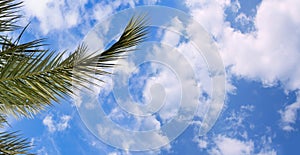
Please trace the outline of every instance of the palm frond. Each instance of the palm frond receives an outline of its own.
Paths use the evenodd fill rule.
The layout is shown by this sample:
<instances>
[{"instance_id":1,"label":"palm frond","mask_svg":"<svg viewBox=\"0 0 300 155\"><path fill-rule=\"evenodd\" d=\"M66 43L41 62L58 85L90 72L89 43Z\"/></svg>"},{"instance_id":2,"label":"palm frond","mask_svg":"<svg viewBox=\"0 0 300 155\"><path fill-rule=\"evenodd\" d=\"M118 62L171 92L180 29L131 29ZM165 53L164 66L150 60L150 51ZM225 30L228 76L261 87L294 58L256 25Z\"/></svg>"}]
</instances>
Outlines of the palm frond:
<instances>
[{"instance_id":1,"label":"palm frond","mask_svg":"<svg viewBox=\"0 0 300 155\"><path fill-rule=\"evenodd\" d=\"M22 2L20 2L16 3L15 0L0 0L0 32L12 31L19 27L19 26L16 25L17 20L21 17L18 13L19 9L21 6ZM1 33L0 35L2 35Z\"/></svg>"},{"instance_id":2,"label":"palm frond","mask_svg":"<svg viewBox=\"0 0 300 155\"><path fill-rule=\"evenodd\" d=\"M75 86L81 86L86 87L85 83L96 84L89 79L93 78L103 83L102 79L98 79L92 74L103 75L111 74L105 69L113 67L118 59L123 58L127 52L131 51L133 47L137 45L146 39L147 31L147 21L144 16L133 17L129 22L119 40L108 49L99 54L94 54L86 56L87 47L83 45L78 46L77 50L65 59L62 58L65 52L58 54L53 51L42 49L45 45L43 39L33 40L33 41L20 44L20 40L28 25L22 30L19 36L15 40L7 36L7 32L16 30L19 26L15 24L21 16L18 13L22 3L14 0L0 0L0 127L7 123L6 116L10 114L17 116L31 116L41 110L46 106L51 105L51 101L56 101L73 93L71 89L72 84L75 83ZM29 154L30 144L27 140L22 138L15 132L0 132L0 154Z\"/></svg>"},{"instance_id":3,"label":"palm frond","mask_svg":"<svg viewBox=\"0 0 300 155\"><path fill-rule=\"evenodd\" d=\"M89 79L91 78L100 81L102 79L97 79L93 74L102 75L106 75L110 73L105 70L114 66L116 62L115 60L122 58L126 52L127 52L133 49L130 49L146 39L147 29L145 16L138 16L131 19L126 27L119 40L108 49L100 54L94 54L86 56L87 49L84 45L80 45L77 50L65 59L61 59L65 53L57 54L55 52L47 50L41 50L37 48L42 46L42 41L38 40L23 44L17 44L6 39L6 43L10 46L2 46L2 50L0 52L0 60L5 60L0 63L0 113L7 114L12 114L16 116L30 116L40 111L46 106L51 105L51 101L57 101L61 98L68 96L73 93L71 89L72 85L72 81L77 86L81 86L85 87L87 83L90 84L98 84ZM27 56L19 56L23 54Z\"/></svg>"},{"instance_id":4,"label":"palm frond","mask_svg":"<svg viewBox=\"0 0 300 155\"><path fill-rule=\"evenodd\" d=\"M122 58L124 53L128 52L129 49L137 45L146 39L147 39L148 27L147 29L148 21L145 15L139 15L141 16L131 18L122 35L121 35L119 40L108 49L99 55L99 62L100 64L104 62L112 61Z\"/></svg>"},{"instance_id":5,"label":"palm frond","mask_svg":"<svg viewBox=\"0 0 300 155\"><path fill-rule=\"evenodd\" d=\"M0 128L3 128L4 126L4 124L8 124L6 118L6 116L1 114L0 115Z\"/></svg>"},{"instance_id":6,"label":"palm frond","mask_svg":"<svg viewBox=\"0 0 300 155\"><path fill-rule=\"evenodd\" d=\"M30 155L33 153L29 153L29 150L31 147L30 143L26 141L28 140L19 137L21 136L19 135L15 132L0 132L0 154L12 155L21 154Z\"/></svg>"}]
</instances>

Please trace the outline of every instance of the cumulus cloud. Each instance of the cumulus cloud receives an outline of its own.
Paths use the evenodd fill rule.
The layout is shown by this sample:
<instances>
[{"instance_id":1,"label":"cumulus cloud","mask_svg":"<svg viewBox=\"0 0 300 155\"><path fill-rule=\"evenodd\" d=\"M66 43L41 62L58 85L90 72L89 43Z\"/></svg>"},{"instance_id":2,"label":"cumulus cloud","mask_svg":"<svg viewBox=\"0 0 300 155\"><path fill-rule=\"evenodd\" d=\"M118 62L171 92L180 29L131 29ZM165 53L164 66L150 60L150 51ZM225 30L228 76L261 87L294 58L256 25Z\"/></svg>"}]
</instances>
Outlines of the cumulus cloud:
<instances>
[{"instance_id":1,"label":"cumulus cloud","mask_svg":"<svg viewBox=\"0 0 300 155\"><path fill-rule=\"evenodd\" d=\"M69 122L71 118L71 116L67 115L65 115L61 116L59 120L58 121L54 120L52 115L47 115L43 120L43 124L47 127L48 131L52 133L56 131L62 131L66 130L69 126Z\"/></svg>"},{"instance_id":2,"label":"cumulus cloud","mask_svg":"<svg viewBox=\"0 0 300 155\"><path fill-rule=\"evenodd\" d=\"M261 5L258 7L256 16L254 22L257 31L253 33L243 34L239 31L235 31L229 27L224 27L224 33L220 42L221 47L221 51L224 61L227 66L231 66L231 71L236 75L261 81L268 85L276 84L277 81L281 81L284 85L286 89L292 90L300 87L298 78L300 74L298 65L298 61L300 57L299 53L300 43L300 33L299 29L300 25L299 14L294 14L295 10L299 10L299 5L294 3L300 3L297 1L289 0L284 2L280 1L262 1Z\"/></svg>"},{"instance_id":3,"label":"cumulus cloud","mask_svg":"<svg viewBox=\"0 0 300 155\"><path fill-rule=\"evenodd\" d=\"M295 12L300 9L300 1L294 0L290 0L282 1L278 0L270 1L262 1L256 9L256 15L252 16L248 16L243 13L238 14L235 20L243 26L253 22L254 30L244 33L239 30L232 28L229 22L225 20L225 10L229 7L234 13L238 13L241 7L238 1L219 0L213 1L203 0L199 1L191 0L186 0L185 3L189 9L192 16L200 23L204 26L204 28L216 38L217 44L225 65L231 75L262 82L266 86L272 86L277 85L279 81L286 91L297 90L300 88L300 69L299 65L300 53L300 14ZM297 102L287 106L281 111L281 125L287 132L295 129L290 125L294 124L297 118L297 112L299 108L299 103Z\"/></svg>"},{"instance_id":4,"label":"cumulus cloud","mask_svg":"<svg viewBox=\"0 0 300 155\"><path fill-rule=\"evenodd\" d=\"M37 0L24 0L24 9L26 16L27 17L31 18L35 18L41 23L40 27L43 33L46 34L50 31L52 30L59 29L63 29L70 28L77 25L80 21L81 20L81 16L80 15L81 11L84 11L84 5L89 1L85 0L74 1L70 0L45 0L41 1Z\"/></svg>"},{"instance_id":5,"label":"cumulus cloud","mask_svg":"<svg viewBox=\"0 0 300 155\"><path fill-rule=\"evenodd\" d=\"M281 81L286 89L293 90L300 87L300 79L299 81L300 69L298 66L298 61L300 57L299 49L300 47L300 16L297 12L300 8L299 1L295 0L279 1L280 0L270 1L262 1L260 5L257 8L257 13L255 17L246 16L246 15L242 13L237 16L236 20L244 24L253 19L256 30L255 32L243 33L240 31L233 29L227 21L225 21L225 15L224 11L229 5L231 3L225 0L211 1L199 1L187 0L186 4L189 8L192 16L205 27L206 30L216 37L220 52L223 58L225 65L230 68L231 73L235 75L250 79L262 81L267 85L274 85L277 81ZM230 7L235 6L235 8L240 9L239 4L235 0Z\"/></svg>"},{"instance_id":6,"label":"cumulus cloud","mask_svg":"<svg viewBox=\"0 0 300 155\"><path fill-rule=\"evenodd\" d=\"M186 0L185 3L188 8L189 8L190 12L189 12L194 18L196 20L210 33L217 37L222 33L224 26L224 8L230 4L230 1L226 0L212 0L214 1L206 0L200 0L202 1L196 0Z\"/></svg>"},{"instance_id":7,"label":"cumulus cloud","mask_svg":"<svg viewBox=\"0 0 300 155\"><path fill-rule=\"evenodd\" d=\"M158 72L158 74L152 79L147 80L143 92L143 94L148 104L153 104L149 106L152 106L154 110L160 110L159 114L162 120L165 121L177 115L177 111L179 106L180 106L181 94L181 84L178 78L170 69L171 68L161 67L161 65L153 64L151 64L151 68L152 72Z\"/></svg>"}]
</instances>

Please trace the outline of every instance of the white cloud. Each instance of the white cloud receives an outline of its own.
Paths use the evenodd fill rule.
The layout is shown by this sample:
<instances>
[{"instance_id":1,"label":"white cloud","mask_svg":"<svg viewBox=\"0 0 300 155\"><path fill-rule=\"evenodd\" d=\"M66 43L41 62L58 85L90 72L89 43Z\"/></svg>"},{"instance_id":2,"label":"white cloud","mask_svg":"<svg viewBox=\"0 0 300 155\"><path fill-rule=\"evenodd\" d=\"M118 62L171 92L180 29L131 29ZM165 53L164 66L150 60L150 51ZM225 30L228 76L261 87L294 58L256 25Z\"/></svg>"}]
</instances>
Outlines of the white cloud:
<instances>
[{"instance_id":1,"label":"white cloud","mask_svg":"<svg viewBox=\"0 0 300 155\"><path fill-rule=\"evenodd\" d=\"M151 64L151 69L153 73L158 72L160 72L153 78L155 79L150 79L146 81L145 89L143 91L143 95L146 99L146 103L151 104L150 106L154 109L160 110L159 113L160 117L165 121L177 115L177 111L181 103L181 84L178 78L170 69L171 68L166 68L165 65L162 69L161 65L153 64Z\"/></svg>"},{"instance_id":2,"label":"white cloud","mask_svg":"<svg viewBox=\"0 0 300 155\"><path fill-rule=\"evenodd\" d=\"M163 120L170 118L176 114L178 104L182 101L185 102L185 108L190 108L188 104L198 103L199 95L199 90L195 86L195 79L192 78L194 73L194 71L186 59L178 52L174 50L170 50L166 47L154 46L148 53L146 60L157 60L158 64L151 64L151 73L155 73L157 75L152 79L147 79L143 92L146 102L150 102L152 98L157 99L161 97L166 97L164 106L159 113ZM106 135L108 131L112 137L117 137L121 140L115 143L124 148L133 148L137 147L145 142L152 145L157 145L167 143L169 137L156 133L153 134L149 137L143 137L143 143L139 142L141 137L135 137L138 135L127 135L127 132L123 135L119 129L113 128L110 126L102 127L99 123L98 130L98 135ZM159 121L153 115L144 119L132 118L137 120L133 128L136 129L136 128L146 130L153 129L159 129L161 126ZM122 77L123 73L126 77L127 74L135 70L135 65L130 60L120 67L121 74L114 85L120 84L126 86L128 85L128 80ZM125 118L125 120L129 118L124 116L118 107L110 112L109 117L116 120ZM163 86L166 96L163 96L155 91L152 91L153 86L158 83ZM176 37L172 43L178 42L179 38L175 35L165 35L161 38L166 39ZM124 93L120 96L123 101L116 101L122 103L128 103L126 102L130 96L125 96L123 99ZM184 98L181 100L181 91L186 93L195 87L195 91L191 91L189 94L185 94ZM112 91L103 89L103 93ZM136 113L136 108L132 110ZM179 59L181 63L177 63ZM125 109L129 111L129 107ZM127 66L134 66L128 68ZM196 108L191 109L195 110Z\"/></svg>"},{"instance_id":3,"label":"white cloud","mask_svg":"<svg viewBox=\"0 0 300 155\"><path fill-rule=\"evenodd\" d=\"M167 136L160 134L162 133L154 132L134 132L126 130L124 130L120 128L115 125L112 125L108 123L103 126L103 124L97 124L97 129L98 135L101 135L101 137L104 137L106 143L110 144L114 146L119 147L125 150L132 150L130 149L137 150L142 150L161 147L163 143L164 144L167 145L169 141Z\"/></svg>"},{"instance_id":4,"label":"white cloud","mask_svg":"<svg viewBox=\"0 0 300 155\"><path fill-rule=\"evenodd\" d=\"M263 151L258 153L257 155L275 155L278 153L274 150L269 150L271 151Z\"/></svg>"},{"instance_id":5,"label":"white cloud","mask_svg":"<svg viewBox=\"0 0 300 155\"><path fill-rule=\"evenodd\" d=\"M46 127L47 125L47 127L49 131L49 132L53 132L56 131L56 128L52 119L52 116L48 116L50 115L46 116L43 120L43 123Z\"/></svg>"},{"instance_id":6,"label":"white cloud","mask_svg":"<svg viewBox=\"0 0 300 155\"><path fill-rule=\"evenodd\" d=\"M211 150L210 153L210 154L215 155L248 155L253 153L254 149L254 143L251 141L242 141L234 138L230 138L226 136L225 136L220 135L215 138L214 137L214 142L216 146L216 147Z\"/></svg>"},{"instance_id":7,"label":"white cloud","mask_svg":"<svg viewBox=\"0 0 300 155\"><path fill-rule=\"evenodd\" d=\"M63 131L69 127L69 122L71 118L71 117L72 116L66 115L61 116L59 121L57 121L53 120L53 116L52 115L48 115L43 119L43 123L47 128L50 133L52 133L56 131Z\"/></svg>"},{"instance_id":8,"label":"white cloud","mask_svg":"<svg viewBox=\"0 0 300 155\"><path fill-rule=\"evenodd\" d=\"M230 131L227 132L227 135L234 136L238 136L242 137L246 139L248 138L248 133L245 129L244 131L245 128L250 128L250 124L249 126L245 124L246 120L251 114L253 111L255 107L252 105L242 105L239 110L234 110L229 112L227 112L231 114L225 118L224 117L224 121L227 125L223 128Z\"/></svg>"},{"instance_id":9,"label":"white cloud","mask_svg":"<svg viewBox=\"0 0 300 155\"><path fill-rule=\"evenodd\" d=\"M300 14L296 12L300 9L300 1L294 0L290 0L282 1L278 0L270 1L262 1L257 8L257 14L253 17L247 16L242 13L237 16L236 20L242 24L246 24L250 21L254 22L255 32L243 33L230 27L230 25L225 19L224 12L229 3L221 0L211 1L200 0L200 1L186 0L186 4L189 8L191 13L197 21L201 23L205 28L209 32L216 38L220 53L221 53L225 66L229 68L229 73L233 75L252 80L262 81L265 86L274 86L280 82L287 91L292 90L296 90L300 88L300 69L298 61L300 58ZM298 101L281 109L281 125L284 130L289 131L294 130L293 125L297 118L297 112L300 108L300 104ZM235 0L230 6L235 13L241 7Z\"/></svg>"},{"instance_id":10,"label":"white cloud","mask_svg":"<svg viewBox=\"0 0 300 155\"><path fill-rule=\"evenodd\" d=\"M37 154L41 154L48 155L47 151L45 150L48 150L44 147L40 148L42 149L37 150Z\"/></svg>"},{"instance_id":11,"label":"white cloud","mask_svg":"<svg viewBox=\"0 0 300 155\"><path fill-rule=\"evenodd\" d=\"M300 76L300 68L298 65L298 61L300 58L299 48L300 50L300 14L295 12L300 9L300 2L296 0L278 1L280 0L268 1L262 1L257 10L257 15L254 17L247 17L240 14L237 19L245 22L254 19L254 25L257 31L244 34L239 31L234 30L225 20L224 15L225 15L224 10L229 5L228 1L223 0L209 1L202 0L200 1L187 0L186 5L190 8L190 12L193 17L205 27L206 30L214 35L217 39L220 52L227 67L231 67L231 72L235 75L254 80L259 80L268 85L274 85L279 80L283 83L284 87L289 90L293 90L300 87L300 81L298 77ZM233 2L234 6L237 2Z\"/></svg>"},{"instance_id":12,"label":"white cloud","mask_svg":"<svg viewBox=\"0 0 300 155\"><path fill-rule=\"evenodd\" d=\"M207 148L207 144L208 145L206 141L202 140L199 140L198 143L199 148L203 149Z\"/></svg>"},{"instance_id":13,"label":"white cloud","mask_svg":"<svg viewBox=\"0 0 300 155\"><path fill-rule=\"evenodd\" d=\"M293 131L296 129L293 126L295 123L298 117L297 116L298 112L300 109L300 96L298 92L297 102L291 104L284 107L284 109L279 111L279 112L281 116L281 120L280 125L284 131Z\"/></svg>"},{"instance_id":14,"label":"white cloud","mask_svg":"<svg viewBox=\"0 0 300 155\"><path fill-rule=\"evenodd\" d=\"M57 129L58 131L62 131L68 128L69 126L69 120L72 118L68 115L63 115L60 119L60 121L57 125Z\"/></svg>"},{"instance_id":15,"label":"white cloud","mask_svg":"<svg viewBox=\"0 0 300 155\"><path fill-rule=\"evenodd\" d=\"M270 144L274 143L271 141L273 141L271 137L266 136L262 136L261 139L261 145L262 147L258 154L259 155L276 155L277 153L277 151L270 147Z\"/></svg>"},{"instance_id":16,"label":"white cloud","mask_svg":"<svg viewBox=\"0 0 300 155\"><path fill-rule=\"evenodd\" d=\"M237 22L241 24L243 26L247 25L248 24L252 21L253 21L252 17L250 16L245 15L247 14L241 13L235 18L235 22Z\"/></svg>"},{"instance_id":17,"label":"white cloud","mask_svg":"<svg viewBox=\"0 0 300 155\"><path fill-rule=\"evenodd\" d=\"M161 128L161 124L160 123L155 117L156 116L149 116L151 117L142 118L144 119L140 119L136 118L139 120L141 120L140 123L142 126L139 127L141 128L140 131L143 130L159 130Z\"/></svg>"},{"instance_id":18,"label":"white cloud","mask_svg":"<svg viewBox=\"0 0 300 155\"><path fill-rule=\"evenodd\" d=\"M209 144L209 142L207 138L207 136L204 136L200 137L196 138L198 137L194 137L193 141L197 143L199 148L202 149L207 149Z\"/></svg>"},{"instance_id":19,"label":"white cloud","mask_svg":"<svg viewBox=\"0 0 300 155\"><path fill-rule=\"evenodd\" d=\"M107 155L118 155L118 152L111 152Z\"/></svg>"},{"instance_id":20,"label":"white cloud","mask_svg":"<svg viewBox=\"0 0 300 155\"><path fill-rule=\"evenodd\" d=\"M240 10L241 6L238 0L236 0L232 2L230 6L232 12L236 13Z\"/></svg>"},{"instance_id":21,"label":"white cloud","mask_svg":"<svg viewBox=\"0 0 300 155\"><path fill-rule=\"evenodd\" d=\"M144 4L149 5L153 5L161 1L159 0L143 0Z\"/></svg>"},{"instance_id":22,"label":"white cloud","mask_svg":"<svg viewBox=\"0 0 300 155\"><path fill-rule=\"evenodd\" d=\"M25 16L29 18L36 18L40 23L40 27L43 33L46 34L50 31L52 30L59 29L57 30L63 29L70 28L77 25L81 20L81 18L80 14L81 10L84 11L84 6L87 2L87 0L80 0L76 1L68 0L42 0L44 1L36 0L24 0L24 8Z\"/></svg>"},{"instance_id":23,"label":"white cloud","mask_svg":"<svg viewBox=\"0 0 300 155\"><path fill-rule=\"evenodd\" d=\"M243 34L228 27L224 28L224 33L220 42L222 54L225 64L228 66L232 65L231 71L235 74L244 77L257 80L260 80L266 84L271 85L275 83L278 79L283 83L286 89L295 89L300 87L298 78L300 74L300 70L298 66L298 61L300 57L299 49L300 47L300 30L299 28L300 24L299 15L292 12L300 9L300 5L294 4L300 2L298 1L289 0L284 2L280 1L262 1L261 5L258 7L257 14L254 21L257 31L250 34Z\"/></svg>"},{"instance_id":24,"label":"white cloud","mask_svg":"<svg viewBox=\"0 0 300 155\"><path fill-rule=\"evenodd\" d=\"M233 110L226 118L221 120L219 124L223 124L221 129L216 129L218 130L211 131L211 133L204 136L198 135L194 137L193 141L197 143L199 148L203 150L203 151L207 150L208 153L214 155L233 155L238 154L236 155L245 154L274 154L278 153L273 149L273 140L276 136L276 134L274 135L270 127L266 127L266 132L261 135L259 134L254 136L250 133L248 133L251 128L251 122L247 119L252 113L255 108L253 105L242 105L239 110ZM253 138L259 135L262 138Z\"/></svg>"},{"instance_id":25,"label":"white cloud","mask_svg":"<svg viewBox=\"0 0 300 155\"><path fill-rule=\"evenodd\" d=\"M215 36L219 36L222 32L224 23L224 7L228 5L230 1L222 0L212 0L214 1L206 0L185 0L186 4L190 9L190 13L194 18L196 20L204 27L207 31Z\"/></svg>"},{"instance_id":26,"label":"white cloud","mask_svg":"<svg viewBox=\"0 0 300 155\"><path fill-rule=\"evenodd\" d=\"M52 44L56 49L67 50L73 52L80 42L83 36L90 31L93 25L90 22L94 20L98 21L115 13L117 8L121 6L131 7L135 7L137 0L123 1L120 0L112 2L107 3L84 0L42 0L44 1L36 0L24 0L24 4L23 11L25 19L21 25L26 25L30 21L31 23L29 28L33 30L29 31L37 38L45 37L52 39L53 35L58 38ZM95 49L102 49L101 42L95 46L91 46L94 53ZM91 8L87 8L86 6L87 2L92 3ZM106 29L110 26L105 24L110 22L102 22L102 25L106 25ZM74 29L70 28L76 28L76 33L74 33Z\"/></svg>"},{"instance_id":27,"label":"white cloud","mask_svg":"<svg viewBox=\"0 0 300 155\"><path fill-rule=\"evenodd\" d=\"M98 20L98 21L112 14L115 10L115 8L113 8L118 6L120 5L115 5L120 1L116 1L112 4L105 4L101 3L95 4L94 8L93 9L93 14L94 18Z\"/></svg>"},{"instance_id":28,"label":"white cloud","mask_svg":"<svg viewBox=\"0 0 300 155\"><path fill-rule=\"evenodd\" d=\"M300 57L298 53L299 45L299 30L294 31L299 25L299 16L297 12L299 5L294 4L295 1L289 0L285 3L278 1L263 1L261 6L258 9L258 13L255 19L255 25L257 28L257 32L249 34L243 34L238 31L234 31L224 20L224 7L229 5L229 1L223 1L187 0L187 4L191 9L191 14L210 32L219 39L219 46L225 61L226 66L232 66L231 71L236 75L253 79L258 79L268 84L273 84L277 80L281 80L290 89L294 89L299 87L300 82L297 77L300 75L300 70L296 62ZM79 16L76 11L67 10L72 1L57 1L57 3L53 3L49 1L37 2L33 0L25 0L27 8L27 12L30 16L35 17L41 22L42 32L47 33L52 30L57 29L69 28L77 24ZM122 5L129 5L133 7L136 1L116 1L109 4L100 3L94 6L93 17L98 20L113 13L115 9ZM286 107L282 112L282 121L287 123L287 131L290 124L294 123L297 115L298 103L295 103ZM58 123L53 120L51 116L47 117L42 121L48 128L50 132L58 131L67 128L69 119L64 117ZM221 137L218 140L226 141L244 146L244 143L238 140ZM177 41L176 36L166 35L167 40L174 39L173 44ZM242 15L236 19L244 22L249 19ZM81 7L87 1L80 1L81 6L76 5L77 12ZM241 6L235 1L236 7L231 9L238 10ZM218 145L218 152L227 151L223 149ZM208 145L204 142L200 142L202 147ZM273 14L278 15L276 19L273 18ZM152 85L153 84L149 83L147 89ZM203 86L203 88L208 88L208 86ZM46 12L54 12L51 14ZM52 18L56 20L48 20ZM288 57L289 61L285 61ZM238 152L242 150L234 150Z\"/></svg>"},{"instance_id":29,"label":"white cloud","mask_svg":"<svg viewBox=\"0 0 300 155\"><path fill-rule=\"evenodd\" d=\"M99 21L107 17L113 15L111 14L116 13L116 10L121 6L128 6L130 8L134 8L137 2L138 4L139 0L117 0L115 1L111 1L108 3L103 2L105 1L99 2L101 3L94 4L93 11L93 18ZM149 3L154 3L154 0L153 2L149 1Z\"/></svg>"}]
</instances>

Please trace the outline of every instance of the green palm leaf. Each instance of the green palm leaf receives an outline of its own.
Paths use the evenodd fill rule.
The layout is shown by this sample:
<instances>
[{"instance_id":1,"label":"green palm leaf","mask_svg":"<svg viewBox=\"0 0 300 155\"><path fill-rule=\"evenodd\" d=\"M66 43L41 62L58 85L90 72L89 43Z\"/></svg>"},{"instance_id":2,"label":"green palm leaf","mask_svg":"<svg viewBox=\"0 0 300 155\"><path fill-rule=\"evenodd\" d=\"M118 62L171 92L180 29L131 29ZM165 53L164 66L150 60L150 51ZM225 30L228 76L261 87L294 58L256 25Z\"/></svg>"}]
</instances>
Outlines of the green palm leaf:
<instances>
[{"instance_id":1,"label":"green palm leaf","mask_svg":"<svg viewBox=\"0 0 300 155\"><path fill-rule=\"evenodd\" d=\"M24 116L29 117L39 112L47 106L52 105L53 101L58 102L60 98L65 98L69 96L73 93L72 86L76 87L87 87L87 84L96 84L103 81L93 75L104 75L111 74L106 70L115 66L117 60L123 58L127 52L132 51L133 47L145 40L148 31L147 26L147 21L144 16L132 17L123 32L118 41L109 48L101 53L94 53L87 56L87 46L81 45L70 55L66 59L62 59L66 52L57 54L57 52L44 49L45 45L43 39L39 39L24 43L19 43L22 35L26 29L28 25L22 30L19 36L15 40L7 35L7 32L13 31L20 27L16 23L21 16L17 14L21 6L22 2L15 2L15 0L0 0L0 128L6 123L6 116L11 114L17 117ZM0 154L29 154L28 151L30 144L24 139L20 138L17 133L0 132Z\"/></svg>"},{"instance_id":2,"label":"green palm leaf","mask_svg":"<svg viewBox=\"0 0 300 155\"><path fill-rule=\"evenodd\" d=\"M0 114L0 128L3 128L5 123L6 124L7 124L6 117L5 115Z\"/></svg>"},{"instance_id":3,"label":"green palm leaf","mask_svg":"<svg viewBox=\"0 0 300 155\"><path fill-rule=\"evenodd\" d=\"M12 31L19 27L15 24L20 17L22 17L18 14L19 9L21 6L22 2L17 2L16 4L15 0L0 0L0 32L11 31Z\"/></svg>"},{"instance_id":4,"label":"green palm leaf","mask_svg":"<svg viewBox=\"0 0 300 155\"><path fill-rule=\"evenodd\" d=\"M0 67L0 112L6 114L12 114L16 116L29 116L38 112L46 106L51 105L51 101L58 101L59 97L65 98L64 97L72 94L71 85L72 87L72 81L77 86L86 86L86 83L97 84L90 81L90 77L100 81L102 80L95 78L92 74L104 75L109 74L105 69L115 66L115 60L123 57L125 53L145 39L147 32L146 21L144 16L133 17L129 22L119 40L108 49L100 54L94 54L86 56L87 49L84 45L80 45L75 52L63 60L62 58L65 53L57 54L55 52L46 50L34 49L42 46L40 39L24 44L17 45L9 41L7 41L8 46L2 46L2 50L0 52L0 60L3 60ZM27 56L19 56L23 54Z\"/></svg>"},{"instance_id":5,"label":"green palm leaf","mask_svg":"<svg viewBox=\"0 0 300 155\"><path fill-rule=\"evenodd\" d=\"M32 153L28 153L30 148L30 144L28 143L26 139L20 138L20 134L19 136L16 132L6 133L8 132L0 132L0 154L13 155L20 154L24 154L28 155Z\"/></svg>"}]
</instances>

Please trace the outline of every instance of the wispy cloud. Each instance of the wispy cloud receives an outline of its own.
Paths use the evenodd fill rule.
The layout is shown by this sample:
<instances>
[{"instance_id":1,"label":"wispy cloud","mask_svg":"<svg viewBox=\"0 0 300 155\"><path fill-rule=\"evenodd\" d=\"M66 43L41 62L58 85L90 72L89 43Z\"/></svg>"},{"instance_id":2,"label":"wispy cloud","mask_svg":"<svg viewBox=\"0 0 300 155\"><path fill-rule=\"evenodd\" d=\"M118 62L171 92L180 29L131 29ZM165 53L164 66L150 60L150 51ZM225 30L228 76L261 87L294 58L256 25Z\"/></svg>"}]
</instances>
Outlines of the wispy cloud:
<instances>
[{"instance_id":1,"label":"wispy cloud","mask_svg":"<svg viewBox=\"0 0 300 155\"><path fill-rule=\"evenodd\" d=\"M266 128L266 132L262 133L255 133L262 136L259 138L255 138L251 132L252 128L253 128L251 124L255 122L250 122L248 118L253 116L251 115L256 108L252 105L242 105L236 110L231 110L233 111L228 113L227 112L228 116L222 118L218 125L223 127L213 130L208 134L204 136L195 136L193 140L198 144L199 149L209 154L214 155L229 155L252 154L277 154L273 147L273 140L274 136L270 128ZM223 123L225 125L219 125Z\"/></svg>"},{"instance_id":2,"label":"wispy cloud","mask_svg":"<svg viewBox=\"0 0 300 155\"><path fill-rule=\"evenodd\" d=\"M66 130L69 126L69 122L71 118L72 117L68 115L64 115L59 118L59 120L54 120L52 115L48 115L43 119L43 123L47 128L50 133L52 133L58 131L62 131Z\"/></svg>"},{"instance_id":3,"label":"wispy cloud","mask_svg":"<svg viewBox=\"0 0 300 155\"><path fill-rule=\"evenodd\" d=\"M210 152L211 155L236 155L249 154L253 154L254 148L254 144L251 140L247 141L242 141L238 139L232 138L227 137L227 136L220 135L213 139L216 146L211 149Z\"/></svg>"},{"instance_id":4,"label":"wispy cloud","mask_svg":"<svg viewBox=\"0 0 300 155\"><path fill-rule=\"evenodd\" d=\"M298 118L298 113L300 110L300 94L298 93L297 101L291 104L284 107L285 108L279 111L279 112L281 116L280 125L282 129L282 130L287 131L292 131L297 130L293 125L295 124Z\"/></svg>"}]
</instances>

